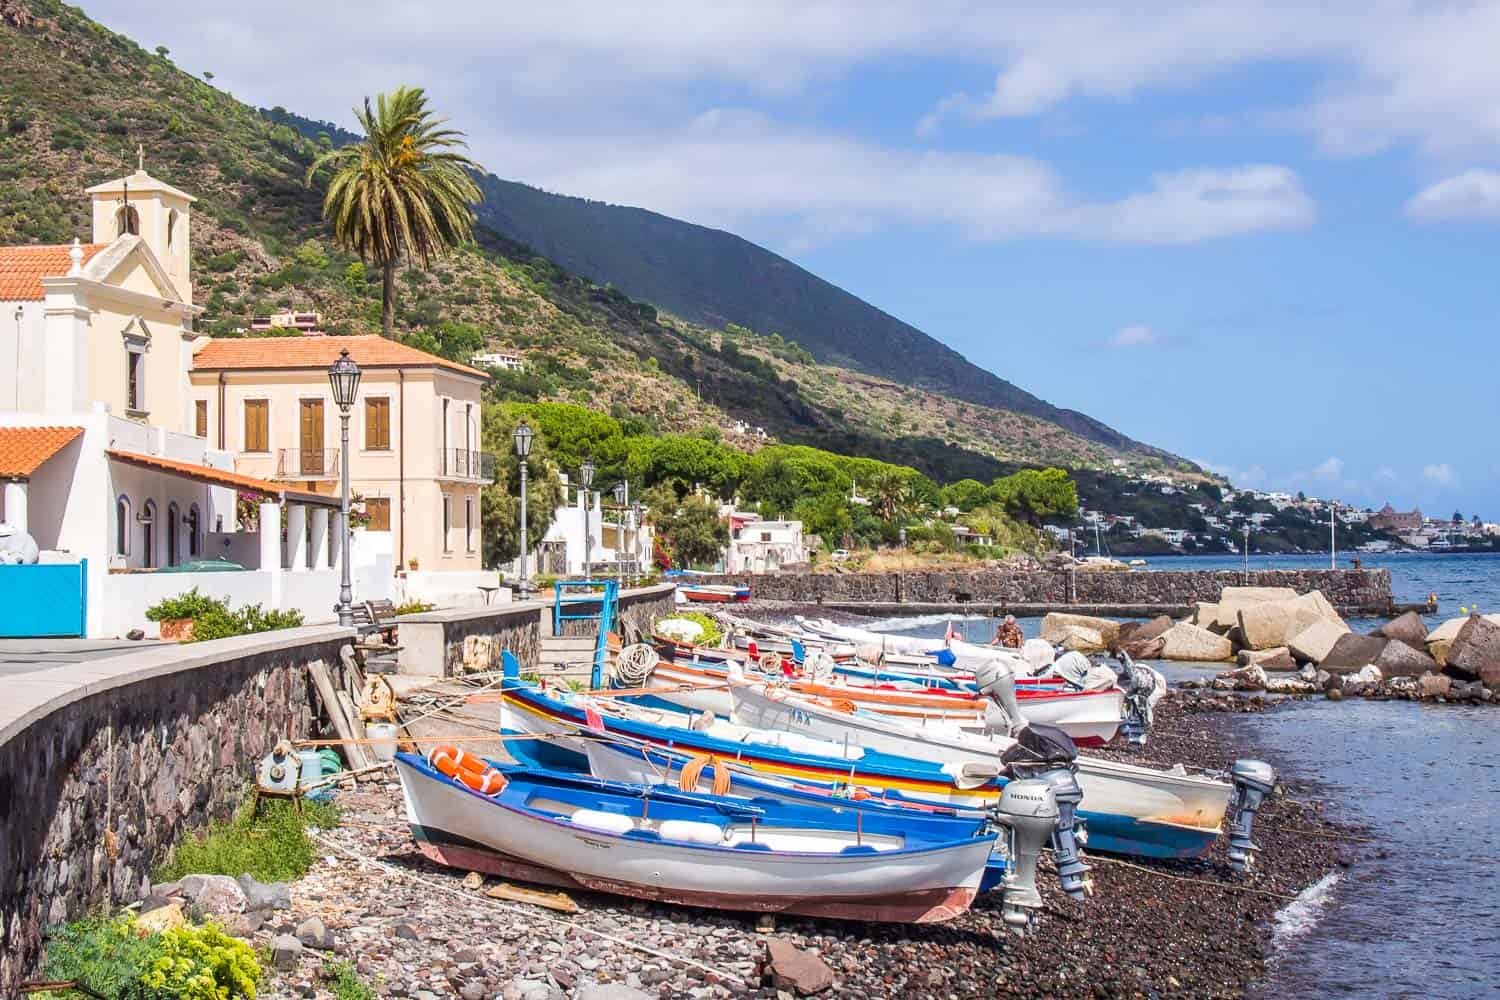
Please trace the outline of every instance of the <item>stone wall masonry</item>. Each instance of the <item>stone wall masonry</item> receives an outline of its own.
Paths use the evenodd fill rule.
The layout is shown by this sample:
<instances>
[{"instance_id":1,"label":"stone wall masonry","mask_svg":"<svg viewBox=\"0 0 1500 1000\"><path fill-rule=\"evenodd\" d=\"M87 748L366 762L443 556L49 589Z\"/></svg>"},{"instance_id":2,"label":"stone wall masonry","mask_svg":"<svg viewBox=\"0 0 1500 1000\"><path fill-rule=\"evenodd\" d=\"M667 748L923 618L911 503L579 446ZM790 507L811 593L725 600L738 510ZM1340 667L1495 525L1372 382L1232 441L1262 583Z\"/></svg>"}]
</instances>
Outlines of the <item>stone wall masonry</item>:
<instances>
[{"instance_id":1,"label":"stone wall masonry","mask_svg":"<svg viewBox=\"0 0 1500 1000\"><path fill-rule=\"evenodd\" d=\"M652 625L657 619L668 616L675 608L675 584L659 584L654 586L622 590L619 596L619 610L621 618L645 632L649 632ZM572 636L592 636L596 633L594 621L563 621L562 634ZM588 606L580 606L586 610Z\"/></svg>"},{"instance_id":2,"label":"stone wall masonry","mask_svg":"<svg viewBox=\"0 0 1500 1000\"><path fill-rule=\"evenodd\" d=\"M1392 604L1390 573L1385 569L1350 570L1195 571L1070 571L1066 570L893 573L856 573L731 575L707 578L703 582L751 586L755 598L803 603L961 603L966 601L1003 607L1065 604L1186 607L1198 601L1217 601L1224 586L1290 586L1300 594L1319 589L1339 609L1384 613Z\"/></svg>"},{"instance_id":3,"label":"stone wall masonry","mask_svg":"<svg viewBox=\"0 0 1500 1000\"><path fill-rule=\"evenodd\" d=\"M183 835L203 829L211 818L227 818L244 796L257 762L282 737L313 734L315 699L307 667L321 662L341 684L338 650L354 632L326 625L181 646L155 646L133 653L7 678L0 708L0 996L16 996L16 986L39 964L44 927L140 898L149 887L150 874Z\"/></svg>"}]
</instances>

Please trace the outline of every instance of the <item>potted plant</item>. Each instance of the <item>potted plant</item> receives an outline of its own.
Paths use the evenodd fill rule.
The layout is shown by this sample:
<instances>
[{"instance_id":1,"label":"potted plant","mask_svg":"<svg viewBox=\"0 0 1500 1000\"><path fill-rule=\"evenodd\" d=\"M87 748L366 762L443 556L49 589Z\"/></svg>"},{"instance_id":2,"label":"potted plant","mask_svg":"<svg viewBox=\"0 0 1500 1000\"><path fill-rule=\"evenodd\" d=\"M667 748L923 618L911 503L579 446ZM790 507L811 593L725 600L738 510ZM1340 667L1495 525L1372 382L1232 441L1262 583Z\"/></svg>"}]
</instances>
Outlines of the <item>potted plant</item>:
<instances>
[{"instance_id":1,"label":"potted plant","mask_svg":"<svg viewBox=\"0 0 1500 1000\"><path fill-rule=\"evenodd\" d=\"M415 557L408 558L408 567L410 571L416 571L419 567L419 560Z\"/></svg>"},{"instance_id":2,"label":"potted plant","mask_svg":"<svg viewBox=\"0 0 1500 1000\"><path fill-rule=\"evenodd\" d=\"M192 642L195 635L194 620L208 613L227 609L224 602L201 593L194 587L185 593L164 599L146 610L148 620L158 622L161 640L176 642Z\"/></svg>"}]
</instances>

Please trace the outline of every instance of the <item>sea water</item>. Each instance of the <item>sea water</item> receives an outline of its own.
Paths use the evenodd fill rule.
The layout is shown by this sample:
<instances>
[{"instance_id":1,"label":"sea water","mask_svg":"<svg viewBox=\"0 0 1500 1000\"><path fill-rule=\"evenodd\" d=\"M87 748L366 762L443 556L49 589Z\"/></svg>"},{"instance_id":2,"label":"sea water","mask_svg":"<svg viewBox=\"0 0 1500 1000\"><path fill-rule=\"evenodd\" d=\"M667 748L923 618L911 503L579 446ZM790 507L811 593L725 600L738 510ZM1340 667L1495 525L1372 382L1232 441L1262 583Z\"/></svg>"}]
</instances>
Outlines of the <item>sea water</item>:
<instances>
[{"instance_id":1,"label":"sea water","mask_svg":"<svg viewBox=\"0 0 1500 1000\"><path fill-rule=\"evenodd\" d=\"M1355 844L1355 864L1312 885L1279 913L1272 929L1274 946L1266 978L1252 993L1261 998L1309 997L1460 998L1500 995L1500 707L1315 700L1286 702L1263 713L1225 717L1251 743L1276 760L1285 774L1314 785L1329 802L1329 816L1366 825L1380 844ZM1359 554L1365 568L1390 568L1396 601L1419 603L1435 592L1441 607L1428 625L1460 614L1460 607L1500 613L1500 555ZM1236 569L1244 561L1227 557L1151 558L1147 563L1155 569ZM1328 556L1250 556L1250 569L1326 568ZM891 632L942 638L949 619L935 616L921 620L881 622ZM998 623L993 619L955 618L951 626L972 641L989 642ZM1201 670L1170 664L1169 675L1179 678ZM1027 636L1038 633L1039 618L1020 622ZM1351 626L1367 631L1379 622L1353 620Z\"/></svg>"}]
</instances>

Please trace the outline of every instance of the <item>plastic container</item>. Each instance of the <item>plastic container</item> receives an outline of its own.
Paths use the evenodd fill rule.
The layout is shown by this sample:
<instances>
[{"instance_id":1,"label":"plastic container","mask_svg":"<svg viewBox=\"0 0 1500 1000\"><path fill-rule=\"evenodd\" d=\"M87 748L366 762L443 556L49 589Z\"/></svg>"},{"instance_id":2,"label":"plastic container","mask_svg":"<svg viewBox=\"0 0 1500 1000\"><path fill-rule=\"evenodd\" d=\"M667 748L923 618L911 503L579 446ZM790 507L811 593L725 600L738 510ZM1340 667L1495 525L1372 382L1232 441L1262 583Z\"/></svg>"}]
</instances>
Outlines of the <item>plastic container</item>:
<instances>
[{"instance_id":1,"label":"plastic container","mask_svg":"<svg viewBox=\"0 0 1500 1000\"><path fill-rule=\"evenodd\" d=\"M322 757L317 749L304 749L297 752L299 767L299 788L305 788L320 781L323 775Z\"/></svg>"},{"instance_id":2,"label":"plastic container","mask_svg":"<svg viewBox=\"0 0 1500 1000\"><path fill-rule=\"evenodd\" d=\"M372 742L370 746L377 761L389 761L393 759L397 751L397 738L398 730L396 724L372 722L366 725L366 735Z\"/></svg>"}]
</instances>

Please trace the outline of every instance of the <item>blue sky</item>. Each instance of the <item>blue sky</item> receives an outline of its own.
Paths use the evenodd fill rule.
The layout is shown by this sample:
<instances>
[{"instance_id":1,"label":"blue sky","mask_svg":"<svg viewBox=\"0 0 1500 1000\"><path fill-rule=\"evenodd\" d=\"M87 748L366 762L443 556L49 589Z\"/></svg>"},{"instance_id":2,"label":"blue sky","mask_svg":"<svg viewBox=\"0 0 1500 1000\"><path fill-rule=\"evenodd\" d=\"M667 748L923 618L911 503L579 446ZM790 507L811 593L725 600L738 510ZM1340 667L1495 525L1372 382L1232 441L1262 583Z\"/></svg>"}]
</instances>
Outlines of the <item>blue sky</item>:
<instances>
[{"instance_id":1,"label":"blue sky","mask_svg":"<svg viewBox=\"0 0 1500 1000\"><path fill-rule=\"evenodd\" d=\"M250 102L352 125L348 108L363 95L404 82L422 85L470 136L475 154L497 175L728 229L779 252L931 334L1028 390L1227 473L1239 484L1500 518L1497 253L1500 249L1500 4L1369 2L1176 4L978 5L841 0L642 4L309 3L202 1L183 11L108 0L84 10L148 47L167 44L177 62Z\"/></svg>"}]
</instances>

